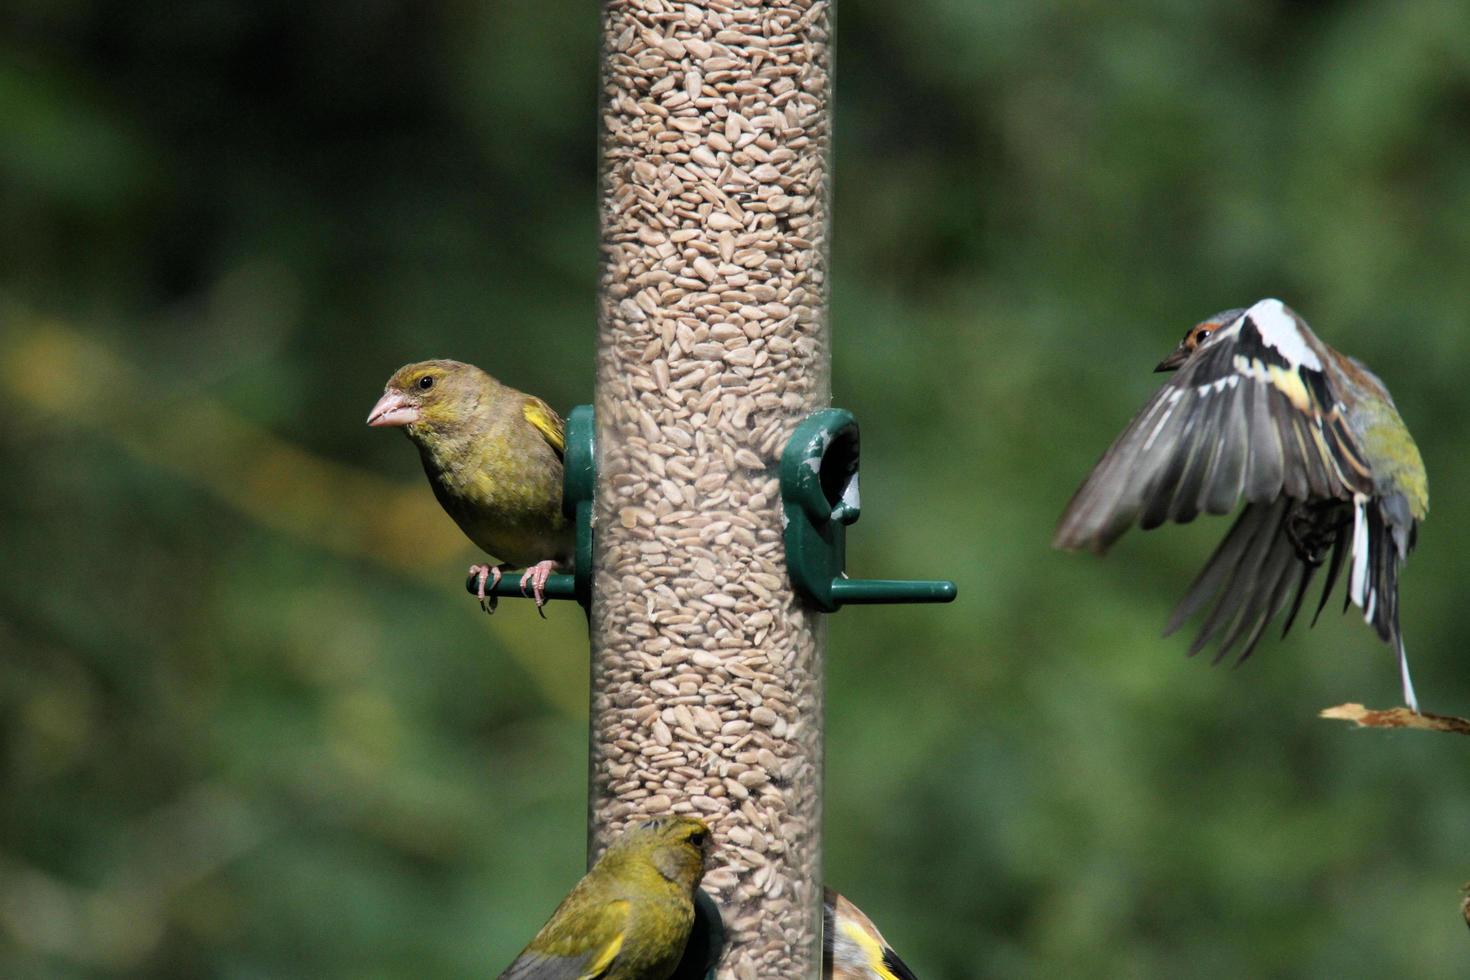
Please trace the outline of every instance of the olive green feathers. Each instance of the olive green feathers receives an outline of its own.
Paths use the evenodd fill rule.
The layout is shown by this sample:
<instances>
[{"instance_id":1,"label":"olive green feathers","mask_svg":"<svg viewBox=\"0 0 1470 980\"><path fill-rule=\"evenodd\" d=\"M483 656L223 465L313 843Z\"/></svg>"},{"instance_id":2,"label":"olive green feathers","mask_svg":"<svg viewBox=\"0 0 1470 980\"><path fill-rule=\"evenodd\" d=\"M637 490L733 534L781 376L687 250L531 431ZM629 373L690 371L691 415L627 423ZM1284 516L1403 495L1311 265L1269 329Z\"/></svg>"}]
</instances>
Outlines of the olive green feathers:
<instances>
[{"instance_id":1,"label":"olive green feathers","mask_svg":"<svg viewBox=\"0 0 1470 980\"><path fill-rule=\"evenodd\" d=\"M500 980L667 980L679 963L695 919L694 897L712 850L711 832L703 820L687 817L666 817L632 826L609 846L589 872L576 885L518 958L500 976Z\"/></svg>"},{"instance_id":2,"label":"olive green feathers","mask_svg":"<svg viewBox=\"0 0 1470 980\"><path fill-rule=\"evenodd\" d=\"M509 387L473 365L442 359L409 364L393 374L367 420L370 426L400 426L419 451L423 466L437 500L470 539L496 560L517 567L538 568L541 582L551 568L568 564L573 551L573 532L561 509L564 433L563 420L541 399ZM483 568L499 579L499 569Z\"/></svg>"}]
</instances>

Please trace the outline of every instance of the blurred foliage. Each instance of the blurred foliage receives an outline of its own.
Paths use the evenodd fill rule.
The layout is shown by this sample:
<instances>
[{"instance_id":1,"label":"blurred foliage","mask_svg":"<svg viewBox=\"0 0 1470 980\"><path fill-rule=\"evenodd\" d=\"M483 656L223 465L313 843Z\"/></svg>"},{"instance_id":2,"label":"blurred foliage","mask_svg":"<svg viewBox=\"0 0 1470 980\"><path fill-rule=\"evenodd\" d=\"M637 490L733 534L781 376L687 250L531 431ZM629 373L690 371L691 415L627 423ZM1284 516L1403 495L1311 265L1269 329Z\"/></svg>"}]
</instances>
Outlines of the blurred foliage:
<instances>
[{"instance_id":1,"label":"blurred foliage","mask_svg":"<svg viewBox=\"0 0 1470 980\"><path fill-rule=\"evenodd\" d=\"M0 21L0 382L6 406L0 510L0 976L485 976L509 962L583 868L586 666L580 614L510 603L486 621L459 585L473 551L435 508L408 445L361 422L391 370L421 356L458 355L564 407L590 398L594 314L596 17L585 2L472 3L12 0ZM850 543L857 573L956 578L962 593L953 607L854 609L833 617L828 662L827 879L861 904L921 976L1464 976L1470 953L1457 905L1469 868L1470 771L1461 739L1410 732L1356 732L1314 714L1344 700L1391 705L1398 686L1388 653L1354 616L1269 644L1236 672L1185 660L1183 638L1157 638L1168 609L1225 528L1221 519L1126 539L1105 562L1048 551L1051 524L1088 467L1157 382L1148 369L1202 315L1277 294L1389 382L1425 453L1435 497L1403 594L1405 634L1427 708L1470 711L1458 555L1470 524L1466 381L1470 366L1470 7L1457 0L843 3L839 24L833 319L835 399L864 421L866 512Z\"/></svg>"}]
</instances>

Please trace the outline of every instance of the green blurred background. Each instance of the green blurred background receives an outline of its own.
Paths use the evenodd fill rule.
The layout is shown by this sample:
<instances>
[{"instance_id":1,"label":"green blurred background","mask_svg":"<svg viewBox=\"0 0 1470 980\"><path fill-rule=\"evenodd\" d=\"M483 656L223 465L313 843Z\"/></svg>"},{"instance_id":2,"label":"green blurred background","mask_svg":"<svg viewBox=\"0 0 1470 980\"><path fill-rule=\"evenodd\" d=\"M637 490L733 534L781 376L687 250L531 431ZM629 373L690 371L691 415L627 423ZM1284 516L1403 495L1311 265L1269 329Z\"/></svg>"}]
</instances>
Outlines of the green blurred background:
<instances>
[{"instance_id":1,"label":"green blurred background","mask_svg":"<svg viewBox=\"0 0 1470 980\"><path fill-rule=\"evenodd\" d=\"M583 867L587 674L580 613L559 605L544 624L524 602L483 618L460 585L473 550L434 505L409 444L362 423L391 370L426 355L463 357L563 408L590 400L594 346L596 9L587 2L12 0L0 16L0 436L6 492L0 495L0 976L446 977L494 975L526 941ZM833 310L834 398L863 421L865 513L850 542L855 573L956 579L954 606L849 609L832 619L828 655L827 878L869 912L921 977L1466 977L1470 953L1457 899L1470 870L1470 745L1455 736L1352 730L1314 715L1339 702L1397 703L1392 659L1355 615L1266 643L1241 670L1211 669L1158 632L1226 521L1127 537L1106 561L1049 551L1051 524L1095 458L1159 381L1149 369L1202 316L1276 294L1388 381L1431 469L1434 508L1406 574L1402 619L1425 708L1468 715L1464 591L1470 284L1470 5L1444 2L844 0L838 20Z\"/></svg>"}]
</instances>

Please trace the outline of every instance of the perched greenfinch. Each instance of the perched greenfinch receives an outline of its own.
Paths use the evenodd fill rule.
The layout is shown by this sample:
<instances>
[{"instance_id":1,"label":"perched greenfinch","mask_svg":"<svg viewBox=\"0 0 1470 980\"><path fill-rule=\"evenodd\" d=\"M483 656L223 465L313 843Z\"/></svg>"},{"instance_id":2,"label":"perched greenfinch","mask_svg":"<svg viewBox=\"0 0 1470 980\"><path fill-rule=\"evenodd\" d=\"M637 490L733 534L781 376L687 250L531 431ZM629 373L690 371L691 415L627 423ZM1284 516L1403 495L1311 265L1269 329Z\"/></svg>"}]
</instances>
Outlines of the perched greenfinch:
<instances>
[{"instance_id":1,"label":"perched greenfinch","mask_svg":"<svg viewBox=\"0 0 1470 980\"><path fill-rule=\"evenodd\" d=\"M581 879L518 958L501 974L499 980L667 980L679 964L695 920L695 894L713 847L710 828L697 818L675 816L654 819L632 827L610 844L589 872Z\"/></svg>"},{"instance_id":2,"label":"perched greenfinch","mask_svg":"<svg viewBox=\"0 0 1470 980\"><path fill-rule=\"evenodd\" d=\"M574 531L561 510L565 439L563 421L543 400L504 385L476 366L440 358L407 365L394 372L366 421L370 427L401 427L417 447L435 497L473 543L495 558L498 564L475 564L468 570L478 578L478 595L482 608L492 612L496 599L486 591L487 578L492 590L502 576L501 563L526 569L520 582L523 594L529 584L539 609L544 603L544 585L549 574L569 563L574 548Z\"/></svg>"},{"instance_id":3,"label":"perched greenfinch","mask_svg":"<svg viewBox=\"0 0 1470 980\"><path fill-rule=\"evenodd\" d=\"M916 976L891 948L869 918L845 897L829 887L824 890L823 914L824 918L823 980L917 980Z\"/></svg>"},{"instance_id":4,"label":"perched greenfinch","mask_svg":"<svg viewBox=\"0 0 1470 980\"><path fill-rule=\"evenodd\" d=\"M1062 515L1053 544L1102 552L1136 521L1145 531L1167 521L1188 522L1201 512L1227 514L1243 498L1247 504L1171 617L1165 635L1214 600L1190 654L1218 640L1217 662L1239 643L1238 663L1250 655L1269 622L1286 609L1284 633L1291 627L1317 568L1328 565L1317 614L1322 610L1349 553L1352 561L1345 595L1396 653L1405 704L1418 711L1398 622L1399 575L1428 510L1427 480L1421 456L1385 385L1361 363L1326 346L1294 311L1277 299L1263 299L1247 309L1228 310L1195 325L1156 370L1178 372L1149 401L1100 460Z\"/></svg>"}]
</instances>

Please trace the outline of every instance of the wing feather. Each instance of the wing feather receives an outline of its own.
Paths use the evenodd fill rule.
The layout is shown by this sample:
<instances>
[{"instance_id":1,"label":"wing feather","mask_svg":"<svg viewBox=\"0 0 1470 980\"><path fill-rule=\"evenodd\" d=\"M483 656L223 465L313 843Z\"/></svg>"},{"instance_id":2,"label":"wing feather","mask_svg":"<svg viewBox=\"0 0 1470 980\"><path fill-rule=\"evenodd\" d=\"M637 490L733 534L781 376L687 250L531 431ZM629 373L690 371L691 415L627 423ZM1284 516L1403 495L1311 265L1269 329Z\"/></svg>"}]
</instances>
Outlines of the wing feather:
<instances>
[{"instance_id":1,"label":"wing feather","mask_svg":"<svg viewBox=\"0 0 1470 980\"><path fill-rule=\"evenodd\" d=\"M1249 414L1247 426L1247 471L1245 497L1249 502L1264 503L1276 499L1282 491L1284 475L1284 460L1280 433L1271 416L1269 390L1258 384L1250 384L1249 389Z\"/></svg>"},{"instance_id":2,"label":"wing feather","mask_svg":"<svg viewBox=\"0 0 1470 980\"><path fill-rule=\"evenodd\" d=\"M1224 427L1224 419L1234 391L1226 388L1206 399L1199 411L1200 418L1193 438L1184 445L1178 455L1184 459L1169 511L1169 519L1179 523L1188 523L1198 515L1206 480L1220 451L1223 440L1219 435Z\"/></svg>"},{"instance_id":3,"label":"wing feather","mask_svg":"<svg viewBox=\"0 0 1470 980\"><path fill-rule=\"evenodd\" d=\"M526 950L499 976L498 980L590 980L600 975L584 970L590 956L563 956L555 954Z\"/></svg>"},{"instance_id":4,"label":"wing feather","mask_svg":"<svg viewBox=\"0 0 1470 980\"><path fill-rule=\"evenodd\" d=\"M1246 407L1247 396L1240 391L1238 383L1227 404L1214 464L1203 489L1200 507L1210 514L1225 514L1234 508L1244 490L1249 446Z\"/></svg>"},{"instance_id":5,"label":"wing feather","mask_svg":"<svg viewBox=\"0 0 1470 980\"><path fill-rule=\"evenodd\" d=\"M1304 323L1295 342L1283 342L1281 320L1272 321L1269 343L1249 311L1200 347L1152 398L1107 451L1066 508L1053 539L1056 547L1105 551L1133 522L1147 530L1168 521L1189 522L1202 510L1225 514L1243 498L1250 503L1267 503L1283 495L1299 500L1351 499L1356 493L1372 492L1372 480L1362 452L1341 414L1343 410Z\"/></svg>"},{"instance_id":6,"label":"wing feather","mask_svg":"<svg viewBox=\"0 0 1470 980\"><path fill-rule=\"evenodd\" d=\"M1331 594L1342 569L1348 549L1348 540L1346 535L1340 533L1334 542L1327 572L1319 602L1310 625L1315 626Z\"/></svg>"},{"instance_id":7,"label":"wing feather","mask_svg":"<svg viewBox=\"0 0 1470 980\"><path fill-rule=\"evenodd\" d=\"M1241 611L1230 632L1221 640L1216 660L1222 659L1243 636L1244 640L1236 664L1243 663L1250 655L1270 619L1281 609L1290 593L1288 575L1292 566L1298 563L1295 548L1288 535L1278 529L1271 539L1270 547L1255 575L1249 595L1243 599Z\"/></svg>"},{"instance_id":8,"label":"wing feather","mask_svg":"<svg viewBox=\"0 0 1470 980\"><path fill-rule=\"evenodd\" d=\"M555 451L559 457L565 454L565 425L563 419L545 402L539 398L528 395L522 409L523 416L542 436Z\"/></svg>"},{"instance_id":9,"label":"wing feather","mask_svg":"<svg viewBox=\"0 0 1470 980\"><path fill-rule=\"evenodd\" d=\"M1142 482L1137 471L1146 446L1177 409L1179 399L1171 388L1165 387L1155 393L1099 460L1087 479L1074 495L1059 523L1054 536L1054 545L1061 548L1087 548L1101 553L1137 520L1142 498Z\"/></svg>"},{"instance_id":10,"label":"wing feather","mask_svg":"<svg viewBox=\"0 0 1470 980\"><path fill-rule=\"evenodd\" d=\"M1207 562L1171 615L1162 634L1166 637L1175 632L1214 596L1238 562L1241 553L1249 543L1255 532L1255 523L1259 518L1259 507L1249 506L1242 511L1229 532Z\"/></svg>"},{"instance_id":11,"label":"wing feather","mask_svg":"<svg viewBox=\"0 0 1470 980\"><path fill-rule=\"evenodd\" d=\"M1148 530L1159 526L1169 519L1175 495L1189 461L1190 452L1200 443L1198 438L1191 438L1200 427L1199 412L1191 406L1181 405L1161 429L1156 457L1157 467L1142 495L1142 508L1138 523L1141 529Z\"/></svg>"},{"instance_id":12,"label":"wing feather","mask_svg":"<svg viewBox=\"0 0 1470 980\"><path fill-rule=\"evenodd\" d=\"M1247 606L1256 592L1263 569L1263 564L1272 547L1286 506L1283 500L1269 506L1260 508L1254 520L1244 527L1250 534L1249 541L1240 553L1228 580L1219 594L1216 604L1189 649L1191 655L1198 653L1224 632L1227 638L1233 636L1232 624L1243 617ZM1223 642L1212 662L1218 663L1225 656L1226 648Z\"/></svg>"},{"instance_id":13,"label":"wing feather","mask_svg":"<svg viewBox=\"0 0 1470 980\"><path fill-rule=\"evenodd\" d=\"M1298 615L1303 603L1306 592L1314 576L1318 566L1311 563L1303 562L1295 594L1284 623L1281 636L1285 637L1289 632Z\"/></svg>"},{"instance_id":14,"label":"wing feather","mask_svg":"<svg viewBox=\"0 0 1470 980\"><path fill-rule=\"evenodd\" d=\"M580 917L569 918L564 915L565 901L545 927L497 980L597 980L607 975L623 946L632 904L626 900L609 901L594 911L584 911ZM591 949L582 948L592 935L600 938Z\"/></svg>"}]
</instances>

